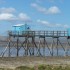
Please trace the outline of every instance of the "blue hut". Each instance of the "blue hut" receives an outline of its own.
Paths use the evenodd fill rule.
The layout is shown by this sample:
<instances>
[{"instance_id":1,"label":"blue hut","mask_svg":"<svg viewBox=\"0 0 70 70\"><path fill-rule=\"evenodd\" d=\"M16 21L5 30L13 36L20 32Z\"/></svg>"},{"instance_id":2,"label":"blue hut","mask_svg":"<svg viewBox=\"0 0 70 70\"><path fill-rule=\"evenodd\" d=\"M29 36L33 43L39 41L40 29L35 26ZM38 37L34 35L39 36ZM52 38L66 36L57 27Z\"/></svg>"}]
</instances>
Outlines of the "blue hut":
<instances>
[{"instance_id":1,"label":"blue hut","mask_svg":"<svg viewBox=\"0 0 70 70\"><path fill-rule=\"evenodd\" d=\"M22 34L22 32L27 31L31 30L30 29L30 26L26 24L19 24L15 25L11 28L13 28L13 31L16 35L17 33Z\"/></svg>"},{"instance_id":2,"label":"blue hut","mask_svg":"<svg viewBox=\"0 0 70 70\"><path fill-rule=\"evenodd\" d=\"M70 28L67 29L68 33L68 36L70 36Z\"/></svg>"}]
</instances>

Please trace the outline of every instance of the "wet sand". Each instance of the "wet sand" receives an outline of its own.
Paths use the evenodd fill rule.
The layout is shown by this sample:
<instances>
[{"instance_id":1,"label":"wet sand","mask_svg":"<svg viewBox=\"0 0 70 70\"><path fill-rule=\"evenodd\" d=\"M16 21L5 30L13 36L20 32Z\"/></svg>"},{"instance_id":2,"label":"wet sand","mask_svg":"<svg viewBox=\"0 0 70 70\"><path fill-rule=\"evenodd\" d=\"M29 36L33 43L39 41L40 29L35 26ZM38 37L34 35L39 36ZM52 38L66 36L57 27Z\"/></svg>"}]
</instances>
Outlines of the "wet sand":
<instances>
[{"instance_id":1,"label":"wet sand","mask_svg":"<svg viewBox=\"0 0 70 70\"><path fill-rule=\"evenodd\" d=\"M1 58L0 56L0 68L12 68L12 69L17 67L20 66L32 66L30 67L43 64L50 65L55 65L53 66L60 65L64 65L62 66L70 65L70 57L51 57L53 56L47 57L38 57L30 56L32 57L26 56L28 57L3 57Z\"/></svg>"}]
</instances>

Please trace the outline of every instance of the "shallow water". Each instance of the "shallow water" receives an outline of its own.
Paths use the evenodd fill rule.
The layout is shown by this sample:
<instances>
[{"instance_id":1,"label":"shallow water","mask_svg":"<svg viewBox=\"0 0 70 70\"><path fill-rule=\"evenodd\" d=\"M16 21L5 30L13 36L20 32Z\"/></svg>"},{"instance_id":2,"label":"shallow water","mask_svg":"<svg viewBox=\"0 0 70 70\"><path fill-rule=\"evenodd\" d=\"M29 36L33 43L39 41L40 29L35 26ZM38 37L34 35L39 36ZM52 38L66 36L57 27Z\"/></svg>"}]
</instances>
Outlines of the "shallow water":
<instances>
[{"instance_id":1,"label":"shallow water","mask_svg":"<svg viewBox=\"0 0 70 70\"><path fill-rule=\"evenodd\" d=\"M52 56L50 53L51 50L51 53L52 53L52 50L50 46L50 51L49 50L47 47L45 47L45 50L43 48L40 48L40 53L42 57L44 54L45 56ZM70 56L70 49L68 48L68 50L66 51L63 50L63 48L58 48L58 56L65 56L66 55L66 52L68 56ZM0 56L2 56L4 52L4 55L5 57L8 57L9 54L9 48L8 48L5 50L5 47L0 47ZM17 56L17 49L15 47L13 47L10 50L11 51L11 57L16 57ZM19 56L25 56L25 51L24 48L22 48L19 50ZM34 48L34 56L38 56L38 54L39 53L38 50L36 48ZM57 56L57 48L55 48L53 49L53 56ZM30 56L30 54L28 50L28 56ZM32 50L30 50L32 52ZM43 50L44 50L44 53ZM38 52L38 53L37 53ZM2 54L1 53L2 53Z\"/></svg>"}]
</instances>

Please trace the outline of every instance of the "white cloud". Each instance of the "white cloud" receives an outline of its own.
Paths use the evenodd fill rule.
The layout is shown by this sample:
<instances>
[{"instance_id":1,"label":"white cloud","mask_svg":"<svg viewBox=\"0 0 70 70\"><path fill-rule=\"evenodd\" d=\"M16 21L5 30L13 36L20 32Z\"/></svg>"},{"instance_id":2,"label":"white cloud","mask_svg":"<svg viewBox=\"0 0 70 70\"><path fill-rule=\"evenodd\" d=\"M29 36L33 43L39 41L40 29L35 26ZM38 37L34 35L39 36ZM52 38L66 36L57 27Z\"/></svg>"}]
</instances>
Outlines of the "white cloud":
<instances>
[{"instance_id":1,"label":"white cloud","mask_svg":"<svg viewBox=\"0 0 70 70\"><path fill-rule=\"evenodd\" d=\"M1 8L0 9L0 21L3 20L10 21L11 19L11 21L15 20L18 21L16 20L21 21L29 21L27 22L31 21L30 17L25 13L20 13L16 15L16 9L11 7L7 8L3 7Z\"/></svg>"},{"instance_id":2,"label":"white cloud","mask_svg":"<svg viewBox=\"0 0 70 70\"><path fill-rule=\"evenodd\" d=\"M61 24L56 24L57 26L61 26Z\"/></svg>"},{"instance_id":3,"label":"white cloud","mask_svg":"<svg viewBox=\"0 0 70 70\"><path fill-rule=\"evenodd\" d=\"M60 13L60 9L56 6L53 6L49 8L48 9L40 6L35 3L32 3L31 6L36 9L36 10L45 14L56 14Z\"/></svg>"},{"instance_id":4,"label":"white cloud","mask_svg":"<svg viewBox=\"0 0 70 70\"><path fill-rule=\"evenodd\" d=\"M48 25L49 25L49 22L47 21L43 21L45 20L41 21L40 19L36 21L39 23L42 23Z\"/></svg>"},{"instance_id":5,"label":"white cloud","mask_svg":"<svg viewBox=\"0 0 70 70\"><path fill-rule=\"evenodd\" d=\"M53 2L56 0L49 0L47 1Z\"/></svg>"},{"instance_id":6,"label":"white cloud","mask_svg":"<svg viewBox=\"0 0 70 70\"><path fill-rule=\"evenodd\" d=\"M0 8L0 13L12 13L16 11L15 8L9 7L11 8L7 8L3 7L4 8Z\"/></svg>"},{"instance_id":7,"label":"white cloud","mask_svg":"<svg viewBox=\"0 0 70 70\"><path fill-rule=\"evenodd\" d=\"M45 13L47 12L46 8L41 7L36 4L37 3L33 3L30 5L40 12Z\"/></svg>"},{"instance_id":8,"label":"white cloud","mask_svg":"<svg viewBox=\"0 0 70 70\"><path fill-rule=\"evenodd\" d=\"M24 13L19 13L16 17L14 14L10 13L1 13L0 16L0 20L4 20L8 21L12 20L11 21L17 20L22 21L31 21L30 17L26 14Z\"/></svg>"},{"instance_id":9,"label":"white cloud","mask_svg":"<svg viewBox=\"0 0 70 70\"><path fill-rule=\"evenodd\" d=\"M31 21L30 17L26 14L24 13L20 13L18 16L19 20L27 21Z\"/></svg>"},{"instance_id":10,"label":"white cloud","mask_svg":"<svg viewBox=\"0 0 70 70\"><path fill-rule=\"evenodd\" d=\"M48 10L48 13L53 14L61 13L60 12L60 11L58 7L54 6L52 8L51 6Z\"/></svg>"},{"instance_id":11,"label":"white cloud","mask_svg":"<svg viewBox=\"0 0 70 70\"><path fill-rule=\"evenodd\" d=\"M44 2L45 1L47 0L36 0L36 3L40 3L40 4Z\"/></svg>"},{"instance_id":12,"label":"white cloud","mask_svg":"<svg viewBox=\"0 0 70 70\"><path fill-rule=\"evenodd\" d=\"M69 28L69 25L65 24L64 27L65 28Z\"/></svg>"},{"instance_id":13,"label":"white cloud","mask_svg":"<svg viewBox=\"0 0 70 70\"><path fill-rule=\"evenodd\" d=\"M37 20L37 23L43 24L47 26L48 27L59 27L64 28L68 28L70 27L66 24L62 25L63 24L54 24L44 20L39 20L41 19Z\"/></svg>"},{"instance_id":14,"label":"white cloud","mask_svg":"<svg viewBox=\"0 0 70 70\"><path fill-rule=\"evenodd\" d=\"M33 7L37 7L36 8L39 6L35 3L31 3L32 8Z\"/></svg>"},{"instance_id":15,"label":"white cloud","mask_svg":"<svg viewBox=\"0 0 70 70\"><path fill-rule=\"evenodd\" d=\"M12 14L8 13L7 13L4 13L0 14L0 20L13 20L17 18Z\"/></svg>"},{"instance_id":16,"label":"white cloud","mask_svg":"<svg viewBox=\"0 0 70 70\"><path fill-rule=\"evenodd\" d=\"M58 1L56 0L49 0L47 1L53 2ZM57 0L60 2L63 2L65 0Z\"/></svg>"},{"instance_id":17,"label":"white cloud","mask_svg":"<svg viewBox=\"0 0 70 70\"><path fill-rule=\"evenodd\" d=\"M40 20L37 20L38 23L43 24L49 27L53 27L55 26L51 24L47 21L43 20L38 19Z\"/></svg>"}]
</instances>

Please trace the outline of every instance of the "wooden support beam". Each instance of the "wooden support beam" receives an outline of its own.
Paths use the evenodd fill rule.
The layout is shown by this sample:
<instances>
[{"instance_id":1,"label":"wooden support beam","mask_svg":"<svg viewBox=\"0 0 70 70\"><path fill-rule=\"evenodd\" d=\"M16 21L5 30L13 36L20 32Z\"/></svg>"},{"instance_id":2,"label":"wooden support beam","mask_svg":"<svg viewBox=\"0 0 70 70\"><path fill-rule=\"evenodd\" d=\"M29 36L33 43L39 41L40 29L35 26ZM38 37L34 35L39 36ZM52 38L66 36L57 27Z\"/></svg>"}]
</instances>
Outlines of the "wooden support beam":
<instances>
[{"instance_id":1,"label":"wooden support beam","mask_svg":"<svg viewBox=\"0 0 70 70\"><path fill-rule=\"evenodd\" d=\"M19 42L19 37L17 37L17 58L19 55L19 48L18 44Z\"/></svg>"},{"instance_id":2,"label":"wooden support beam","mask_svg":"<svg viewBox=\"0 0 70 70\"><path fill-rule=\"evenodd\" d=\"M46 41L44 36L44 41L43 45L44 43L43 50L43 56L45 56L45 41Z\"/></svg>"},{"instance_id":3,"label":"wooden support beam","mask_svg":"<svg viewBox=\"0 0 70 70\"><path fill-rule=\"evenodd\" d=\"M9 49L9 53L8 51L9 55L8 55L10 58L11 54L10 56L11 53L10 53L11 47L10 46L11 40L10 39L11 39L9 35L9 44L8 45Z\"/></svg>"},{"instance_id":4,"label":"wooden support beam","mask_svg":"<svg viewBox=\"0 0 70 70\"><path fill-rule=\"evenodd\" d=\"M58 52L58 37L57 39L57 46L56 44L57 52L57 57L59 55Z\"/></svg>"},{"instance_id":5,"label":"wooden support beam","mask_svg":"<svg viewBox=\"0 0 70 70\"><path fill-rule=\"evenodd\" d=\"M54 42L54 38L53 37L52 47L52 57L54 53L53 52L54 52L53 49Z\"/></svg>"}]
</instances>

